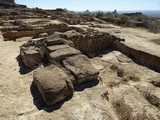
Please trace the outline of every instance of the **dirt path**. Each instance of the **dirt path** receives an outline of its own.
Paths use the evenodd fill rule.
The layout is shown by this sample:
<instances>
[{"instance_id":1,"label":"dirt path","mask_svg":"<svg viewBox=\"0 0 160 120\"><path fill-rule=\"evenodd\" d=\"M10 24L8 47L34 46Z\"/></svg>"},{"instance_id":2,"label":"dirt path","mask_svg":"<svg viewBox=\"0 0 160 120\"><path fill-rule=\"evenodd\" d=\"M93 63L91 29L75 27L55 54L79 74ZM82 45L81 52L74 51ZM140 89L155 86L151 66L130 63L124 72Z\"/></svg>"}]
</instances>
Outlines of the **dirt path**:
<instances>
[{"instance_id":1,"label":"dirt path","mask_svg":"<svg viewBox=\"0 0 160 120\"><path fill-rule=\"evenodd\" d=\"M21 75L19 72L19 68L18 63L16 58L19 54L19 46L23 43L9 42L1 42L0 45L0 104L1 102L0 107L1 109L0 114L0 118L3 119L15 119L15 116L21 115L22 114L27 111L29 111L27 112L33 111L34 106L32 105L33 101L32 95L30 93L30 87L32 79L32 73L27 74L25 75Z\"/></svg>"}]
</instances>

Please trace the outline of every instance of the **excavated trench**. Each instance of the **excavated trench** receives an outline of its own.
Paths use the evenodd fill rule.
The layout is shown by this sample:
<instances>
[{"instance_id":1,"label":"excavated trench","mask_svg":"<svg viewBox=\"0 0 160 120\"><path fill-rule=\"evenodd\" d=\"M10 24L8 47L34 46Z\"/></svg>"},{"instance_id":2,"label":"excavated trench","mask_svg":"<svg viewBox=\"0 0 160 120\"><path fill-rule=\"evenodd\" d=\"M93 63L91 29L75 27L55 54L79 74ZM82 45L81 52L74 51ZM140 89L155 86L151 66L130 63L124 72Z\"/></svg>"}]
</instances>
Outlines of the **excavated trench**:
<instances>
[{"instance_id":1,"label":"excavated trench","mask_svg":"<svg viewBox=\"0 0 160 120\"><path fill-rule=\"evenodd\" d=\"M113 45L115 49L120 51L126 55L131 58L136 62L148 67L148 68L152 69L156 71L160 71L160 65L159 60L160 62L160 56L159 56L145 52L146 51L139 50L129 46L122 42L114 42L114 45Z\"/></svg>"},{"instance_id":2,"label":"excavated trench","mask_svg":"<svg viewBox=\"0 0 160 120\"><path fill-rule=\"evenodd\" d=\"M92 57L97 56L102 53L106 53L104 51L108 50L109 49L110 51L115 50L117 50L123 53L127 56L133 60L137 63L147 67L156 71L160 71L160 66L159 62L160 60L160 56L159 56L152 54L146 52L141 50L136 49L125 44L124 39L118 38L112 35L108 34L101 33L97 33L94 35L93 35L90 33L85 35L80 35L69 37L69 38L74 44L76 49L80 50L81 52L85 54L89 57Z\"/></svg>"}]
</instances>

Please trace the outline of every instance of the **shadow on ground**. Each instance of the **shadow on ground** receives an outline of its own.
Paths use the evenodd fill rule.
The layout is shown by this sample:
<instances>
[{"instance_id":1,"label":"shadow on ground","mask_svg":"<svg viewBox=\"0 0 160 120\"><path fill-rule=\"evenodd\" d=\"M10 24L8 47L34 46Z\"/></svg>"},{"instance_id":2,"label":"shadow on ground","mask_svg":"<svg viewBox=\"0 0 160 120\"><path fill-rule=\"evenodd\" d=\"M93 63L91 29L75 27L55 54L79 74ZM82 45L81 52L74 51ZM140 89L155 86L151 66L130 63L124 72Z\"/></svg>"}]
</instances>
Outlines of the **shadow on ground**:
<instances>
[{"instance_id":1,"label":"shadow on ground","mask_svg":"<svg viewBox=\"0 0 160 120\"><path fill-rule=\"evenodd\" d=\"M160 39L153 39L151 40L150 41L156 44L160 45Z\"/></svg>"},{"instance_id":2,"label":"shadow on ground","mask_svg":"<svg viewBox=\"0 0 160 120\"><path fill-rule=\"evenodd\" d=\"M37 109L46 111L47 112L51 112L61 108L61 107L64 103L65 102L71 99L73 95L68 96L68 97L61 101L51 106L47 106L43 99L42 95L41 94L38 89L34 83L33 81L30 88L30 90L33 98L33 102L34 104L37 108Z\"/></svg>"},{"instance_id":3,"label":"shadow on ground","mask_svg":"<svg viewBox=\"0 0 160 120\"><path fill-rule=\"evenodd\" d=\"M26 68L19 55L18 57L17 55L16 59L18 63L19 67L19 73L22 75L26 74L34 70L36 68L30 69L31 68Z\"/></svg>"},{"instance_id":4,"label":"shadow on ground","mask_svg":"<svg viewBox=\"0 0 160 120\"><path fill-rule=\"evenodd\" d=\"M60 109L63 104L67 101L68 101L72 98L73 94L69 96L63 100L51 106L47 106L43 99L42 95L41 94L38 89L34 83L33 81L30 88L31 95L32 93L33 101L34 105L38 108L36 109L43 110L49 113L54 111ZM97 85L98 85L99 81L100 80L92 80L94 81L90 81L75 87L75 91L82 91L87 88L91 88Z\"/></svg>"},{"instance_id":5,"label":"shadow on ground","mask_svg":"<svg viewBox=\"0 0 160 120\"><path fill-rule=\"evenodd\" d=\"M86 89L87 88L91 88L99 84L99 80L97 79L95 80L89 81L84 83L77 86L75 86L75 91L82 91Z\"/></svg>"}]
</instances>

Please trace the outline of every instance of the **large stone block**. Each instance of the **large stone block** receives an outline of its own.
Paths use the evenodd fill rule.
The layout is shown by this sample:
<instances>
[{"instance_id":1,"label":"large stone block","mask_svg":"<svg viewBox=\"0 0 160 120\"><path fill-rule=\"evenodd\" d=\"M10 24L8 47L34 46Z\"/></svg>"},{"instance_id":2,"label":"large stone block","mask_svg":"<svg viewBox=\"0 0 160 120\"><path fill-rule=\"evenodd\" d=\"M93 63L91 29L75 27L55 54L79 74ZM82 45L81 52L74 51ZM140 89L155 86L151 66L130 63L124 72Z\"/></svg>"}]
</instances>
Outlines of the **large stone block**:
<instances>
[{"instance_id":1,"label":"large stone block","mask_svg":"<svg viewBox=\"0 0 160 120\"><path fill-rule=\"evenodd\" d=\"M67 45L56 45L52 46L48 46L47 49L48 52L54 52L54 51L66 48L69 48L71 46Z\"/></svg>"},{"instance_id":2,"label":"large stone block","mask_svg":"<svg viewBox=\"0 0 160 120\"><path fill-rule=\"evenodd\" d=\"M67 44L66 40L62 38L51 38L47 39L47 46L59 45L63 44Z\"/></svg>"},{"instance_id":3,"label":"large stone block","mask_svg":"<svg viewBox=\"0 0 160 120\"><path fill-rule=\"evenodd\" d=\"M62 100L73 93L73 86L70 80L65 72L59 68L55 66L49 66L51 67L41 68L35 71L33 76L35 85L36 85L41 94L42 94L43 98L47 105L52 105Z\"/></svg>"},{"instance_id":4,"label":"large stone block","mask_svg":"<svg viewBox=\"0 0 160 120\"><path fill-rule=\"evenodd\" d=\"M80 54L82 53L78 50L72 47L67 47L69 48L60 49L50 53L49 57L49 61L53 63L56 61L56 62L60 62L68 57L79 54Z\"/></svg>"},{"instance_id":5,"label":"large stone block","mask_svg":"<svg viewBox=\"0 0 160 120\"><path fill-rule=\"evenodd\" d=\"M33 68L40 65L41 63L42 57L40 53L41 52L39 52L35 50L30 50L22 51L22 49L20 54L23 62L25 66L29 68Z\"/></svg>"},{"instance_id":6,"label":"large stone block","mask_svg":"<svg viewBox=\"0 0 160 120\"><path fill-rule=\"evenodd\" d=\"M98 70L97 70L93 67L89 58L88 58L84 55L76 55L74 56L66 58L68 59L63 60L63 63L66 68L73 74L76 80L76 83L79 84L84 83L84 82L97 79L99 74Z\"/></svg>"}]
</instances>

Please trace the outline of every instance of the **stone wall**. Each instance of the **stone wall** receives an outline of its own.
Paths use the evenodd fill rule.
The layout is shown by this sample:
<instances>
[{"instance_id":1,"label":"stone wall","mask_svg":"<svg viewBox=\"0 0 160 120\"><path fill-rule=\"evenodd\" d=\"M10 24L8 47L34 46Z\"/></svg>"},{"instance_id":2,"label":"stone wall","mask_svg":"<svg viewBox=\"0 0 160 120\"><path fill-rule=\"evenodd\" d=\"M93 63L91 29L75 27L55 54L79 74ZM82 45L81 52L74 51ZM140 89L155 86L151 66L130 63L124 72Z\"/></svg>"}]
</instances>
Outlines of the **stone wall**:
<instances>
[{"instance_id":1,"label":"stone wall","mask_svg":"<svg viewBox=\"0 0 160 120\"><path fill-rule=\"evenodd\" d=\"M154 54L148 53L146 52L141 50L135 49L134 48L127 45L121 42L115 42L114 45L114 47L118 50L122 52L128 56L132 58L138 62L142 64L146 65L151 68L155 70L160 71L160 66L159 62L160 60L160 56L152 55Z\"/></svg>"},{"instance_id":2,"label":"stone wall","mask_svg":"<svg viewBox=\"0 0 160 120\"><path fill-rule=\"evenodd\" d=\"M7 28L2 29L3 36L7 42L7 40L14 40L21 37L26 37L30 36L37 37L38 35L38 34L42 33L46 33L51 34L55 32L55 31L59 31L63 32L68 30L68 25L63 23L58 23L60 24L53 24L41 25L37 26L33 25L35 26L30 25L32 26L26 25L17 27Z\"/></svg>"},{"instance_id":3,"label":"stone wall","mask_svg":"<svg viewBox=\"0 0 160 120\"><path fill-rule=\"evenodd\" d=\"M85 34L75 35L69 38L74 44L75 48L79 50L83 53L89 55L95 54L100 52L108 48L109 46L110 48L113 44L113 41L120 40L120 38L117 38L107 33L102 33L99 32L95 33L89 33Z\"/></svg>"}]
</instances>

